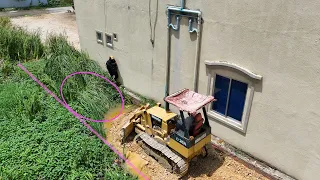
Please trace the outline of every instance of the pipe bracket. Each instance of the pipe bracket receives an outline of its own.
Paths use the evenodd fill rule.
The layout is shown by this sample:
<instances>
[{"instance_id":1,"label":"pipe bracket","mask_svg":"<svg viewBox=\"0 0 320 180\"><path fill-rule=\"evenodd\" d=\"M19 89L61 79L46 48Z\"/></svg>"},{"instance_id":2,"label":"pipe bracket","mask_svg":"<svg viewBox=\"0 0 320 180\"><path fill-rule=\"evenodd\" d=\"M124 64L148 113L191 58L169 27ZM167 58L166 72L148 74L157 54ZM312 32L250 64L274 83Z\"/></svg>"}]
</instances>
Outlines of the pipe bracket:
<instances>
[{"instance_id":1,"label":"pipe bracket","mask_svg":"<svg viewBox=\"0 0 320 180\"><path fill-rule=\"evenodd\" d=\"M193 27L194 21L194 19L193 18L189 18L189 29L188 29L190 33L198 32L198 29Z\"/></svg>"},{"instance_id":2,"label":"pipe bracket","mask_svg":"<svg viewBox=\"0 0 320 180\"><path fill-rule=\"evenodd\" d=\"M176 25L173 25L171 22L171 16L167 17L169 18L168 22L169 20L169 24L168 25L170 29L170 26L173 30L178 31L179 31L180 23L180 19L182 18L178 15L176 15Z\"/></svg>"}]
</instances>

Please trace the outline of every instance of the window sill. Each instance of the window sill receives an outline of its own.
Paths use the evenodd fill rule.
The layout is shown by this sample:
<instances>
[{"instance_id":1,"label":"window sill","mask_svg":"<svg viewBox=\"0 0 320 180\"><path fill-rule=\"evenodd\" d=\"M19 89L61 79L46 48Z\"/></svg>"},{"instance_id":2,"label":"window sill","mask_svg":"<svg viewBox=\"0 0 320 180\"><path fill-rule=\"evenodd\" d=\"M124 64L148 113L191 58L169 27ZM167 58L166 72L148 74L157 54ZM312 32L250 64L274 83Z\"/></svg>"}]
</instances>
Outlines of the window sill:
<instances>
[{"instance_id":1,"label":"window sill","mask_svg":"<svg viewBox=\"0 0 320 180\"><path fill-rule=\"evenodd\" d=\"M109 43L107 43L106 46L110 48L113 48L113 44Z\"/></svg>"},{"instance_id":2,"label":"window sill","mask_svg":"<svg viewBox=\"0 0 320 180\"><path fill-rule=\"evenodd\" d=\"M103 45L103 41L101 40L97 40L97 43Z\"/></svg>"},{"instance_id":3,"label":"window sill","mask_svg":"<svg viewBox=\"0 0 320 180\"><path fill-rule=\"evenodd\" d=\"M241 122L236 122L238 121L231 118L225 117L213 111L208 111L208 116L214 120L220 122L229 126L232 128L233 128L243 133L245 133L246 129L244 128L244 124Z\"/></svg>"}]
</instances>

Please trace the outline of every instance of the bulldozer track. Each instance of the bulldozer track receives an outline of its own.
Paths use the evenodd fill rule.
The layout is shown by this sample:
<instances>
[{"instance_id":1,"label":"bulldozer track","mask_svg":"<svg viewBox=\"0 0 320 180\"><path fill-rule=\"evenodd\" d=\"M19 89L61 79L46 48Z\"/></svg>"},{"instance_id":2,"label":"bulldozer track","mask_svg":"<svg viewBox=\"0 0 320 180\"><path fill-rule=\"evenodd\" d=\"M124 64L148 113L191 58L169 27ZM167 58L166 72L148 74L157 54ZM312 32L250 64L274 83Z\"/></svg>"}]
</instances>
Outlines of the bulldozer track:
<instances>
[{"instance_id":1,"label":"bulldozer track","mask_svg":"<svg viewBox=\"0 0 320 180\"><path fill-rule=\"evenodd\" d=\"M164 165L166 169L177 174L181 177L185 175L187 173L189 165L187 161L183 158L178 155L166 146L158 142L153 138L151 137L146 133L139 133L135 139L137 142L141 141L143 142L142 147L145 150L147 154L153 156L160 164Z\"/></svg>"}]
</instances>

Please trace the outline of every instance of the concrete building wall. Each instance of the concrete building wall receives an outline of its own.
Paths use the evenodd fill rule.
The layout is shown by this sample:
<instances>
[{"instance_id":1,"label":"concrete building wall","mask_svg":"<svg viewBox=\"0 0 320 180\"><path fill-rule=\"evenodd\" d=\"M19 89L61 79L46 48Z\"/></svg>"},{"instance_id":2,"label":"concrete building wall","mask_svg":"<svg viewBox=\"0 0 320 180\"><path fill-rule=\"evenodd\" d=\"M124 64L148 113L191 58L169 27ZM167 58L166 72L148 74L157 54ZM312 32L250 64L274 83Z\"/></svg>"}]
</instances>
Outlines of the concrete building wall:
<instances>
[{"instance_id":1,"label":"concrete building wall","mask_svg":"<svg viewBox=\"0 0 320 180\"><path fill-rule=\"evenodd\" d=\"M0 8L14 8L21 7L38 6L39 4L40 3L47 4L47 0L20 0L22 1L14 0L1 0L0 3Z\"/></svg>"},{"instance_id":2,"label":"concrete building wall","mask_svg":"<svg viewBox=\"0 0 320 180\"><path fill-rule=\"evenodd\" d=\"M303 1L298 1L285 0L281 1L225 0L186 0L186 7L190 9L198 9L202 11L204 20L201 47L201 56L199 82L199 93L208 94L208 77L217 72L235 77L249 83L252 91L252 104L245 104L249 107L246 131L242 132L214 118L210 118L212 133L239 148L291 175L299 179L311 180L318 178L320 167L320 107L320 81L318 77L320 73L320 2L315 0ZM168 4L179 6L180 0L159 0L158 13L156 13L156 0L151 0L151 14L149 18L149 1L145 0L76 0L77 20L80 35L81 47L104 68L109 55L113 55L117 60L124 86L138 93L162 101L165 88L166 49L167 41L167 25L166 8ZM197 34L189 34L187 21L184 17L181 23L180 32L172 32L171 59L171 93L182 88L188 88L193 89L193 73L195 65L196 46ZM262 80L254 80L243 73L231 68L205 65L205 61L224 61L235 64L262 76ZM95 30L110 33L117 33L118 41L114 41L114 49L97 44ZM153 26L156 14L158 14L155 32L155 48L150 41L150 18Z\"/></svg>"}]
</instances>

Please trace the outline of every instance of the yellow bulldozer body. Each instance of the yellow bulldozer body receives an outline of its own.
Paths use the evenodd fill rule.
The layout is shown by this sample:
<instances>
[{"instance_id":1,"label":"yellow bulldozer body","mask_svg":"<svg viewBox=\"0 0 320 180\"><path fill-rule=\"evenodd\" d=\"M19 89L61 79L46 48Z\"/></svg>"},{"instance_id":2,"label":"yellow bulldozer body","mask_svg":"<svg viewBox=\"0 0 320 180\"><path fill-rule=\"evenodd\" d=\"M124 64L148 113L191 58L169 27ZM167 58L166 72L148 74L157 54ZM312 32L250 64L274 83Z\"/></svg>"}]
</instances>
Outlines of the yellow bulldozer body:
<instances>
[{"instance_id":1,"label":"yellow bulldozer body","mask_svg":"<svg viewBox=\"0 0 320 180\"><path fill-rule=\"evenodd\" d=\"M193 158L199 155L207 156L206 144L210 143L211 139L211 130L206 113L205 105L214 101L214 98L210 96L206 97L186 89L182 91L166 98L166 100L177 106L180 111L180 116L174 113L161 107L161 106L158 102L157 106L151 107L148 104L137 109L134 114L130 119L123 127L121 131L124 140L133 130L137 133L136 140L147 152L147 154L152 154L150 151L157 154L158 161L164 163L167 169L174 169L176 173L182 175L186 173L188 169L189 163ZM202 114L197 111L202 109L203 111L205 122L203 119L201 115ZM188 119L184 118L184 110L189 115ZM190 122L194 123L190 127ZM195 118L200 116L200 118Z\"/></svg>"}]
</instances>

